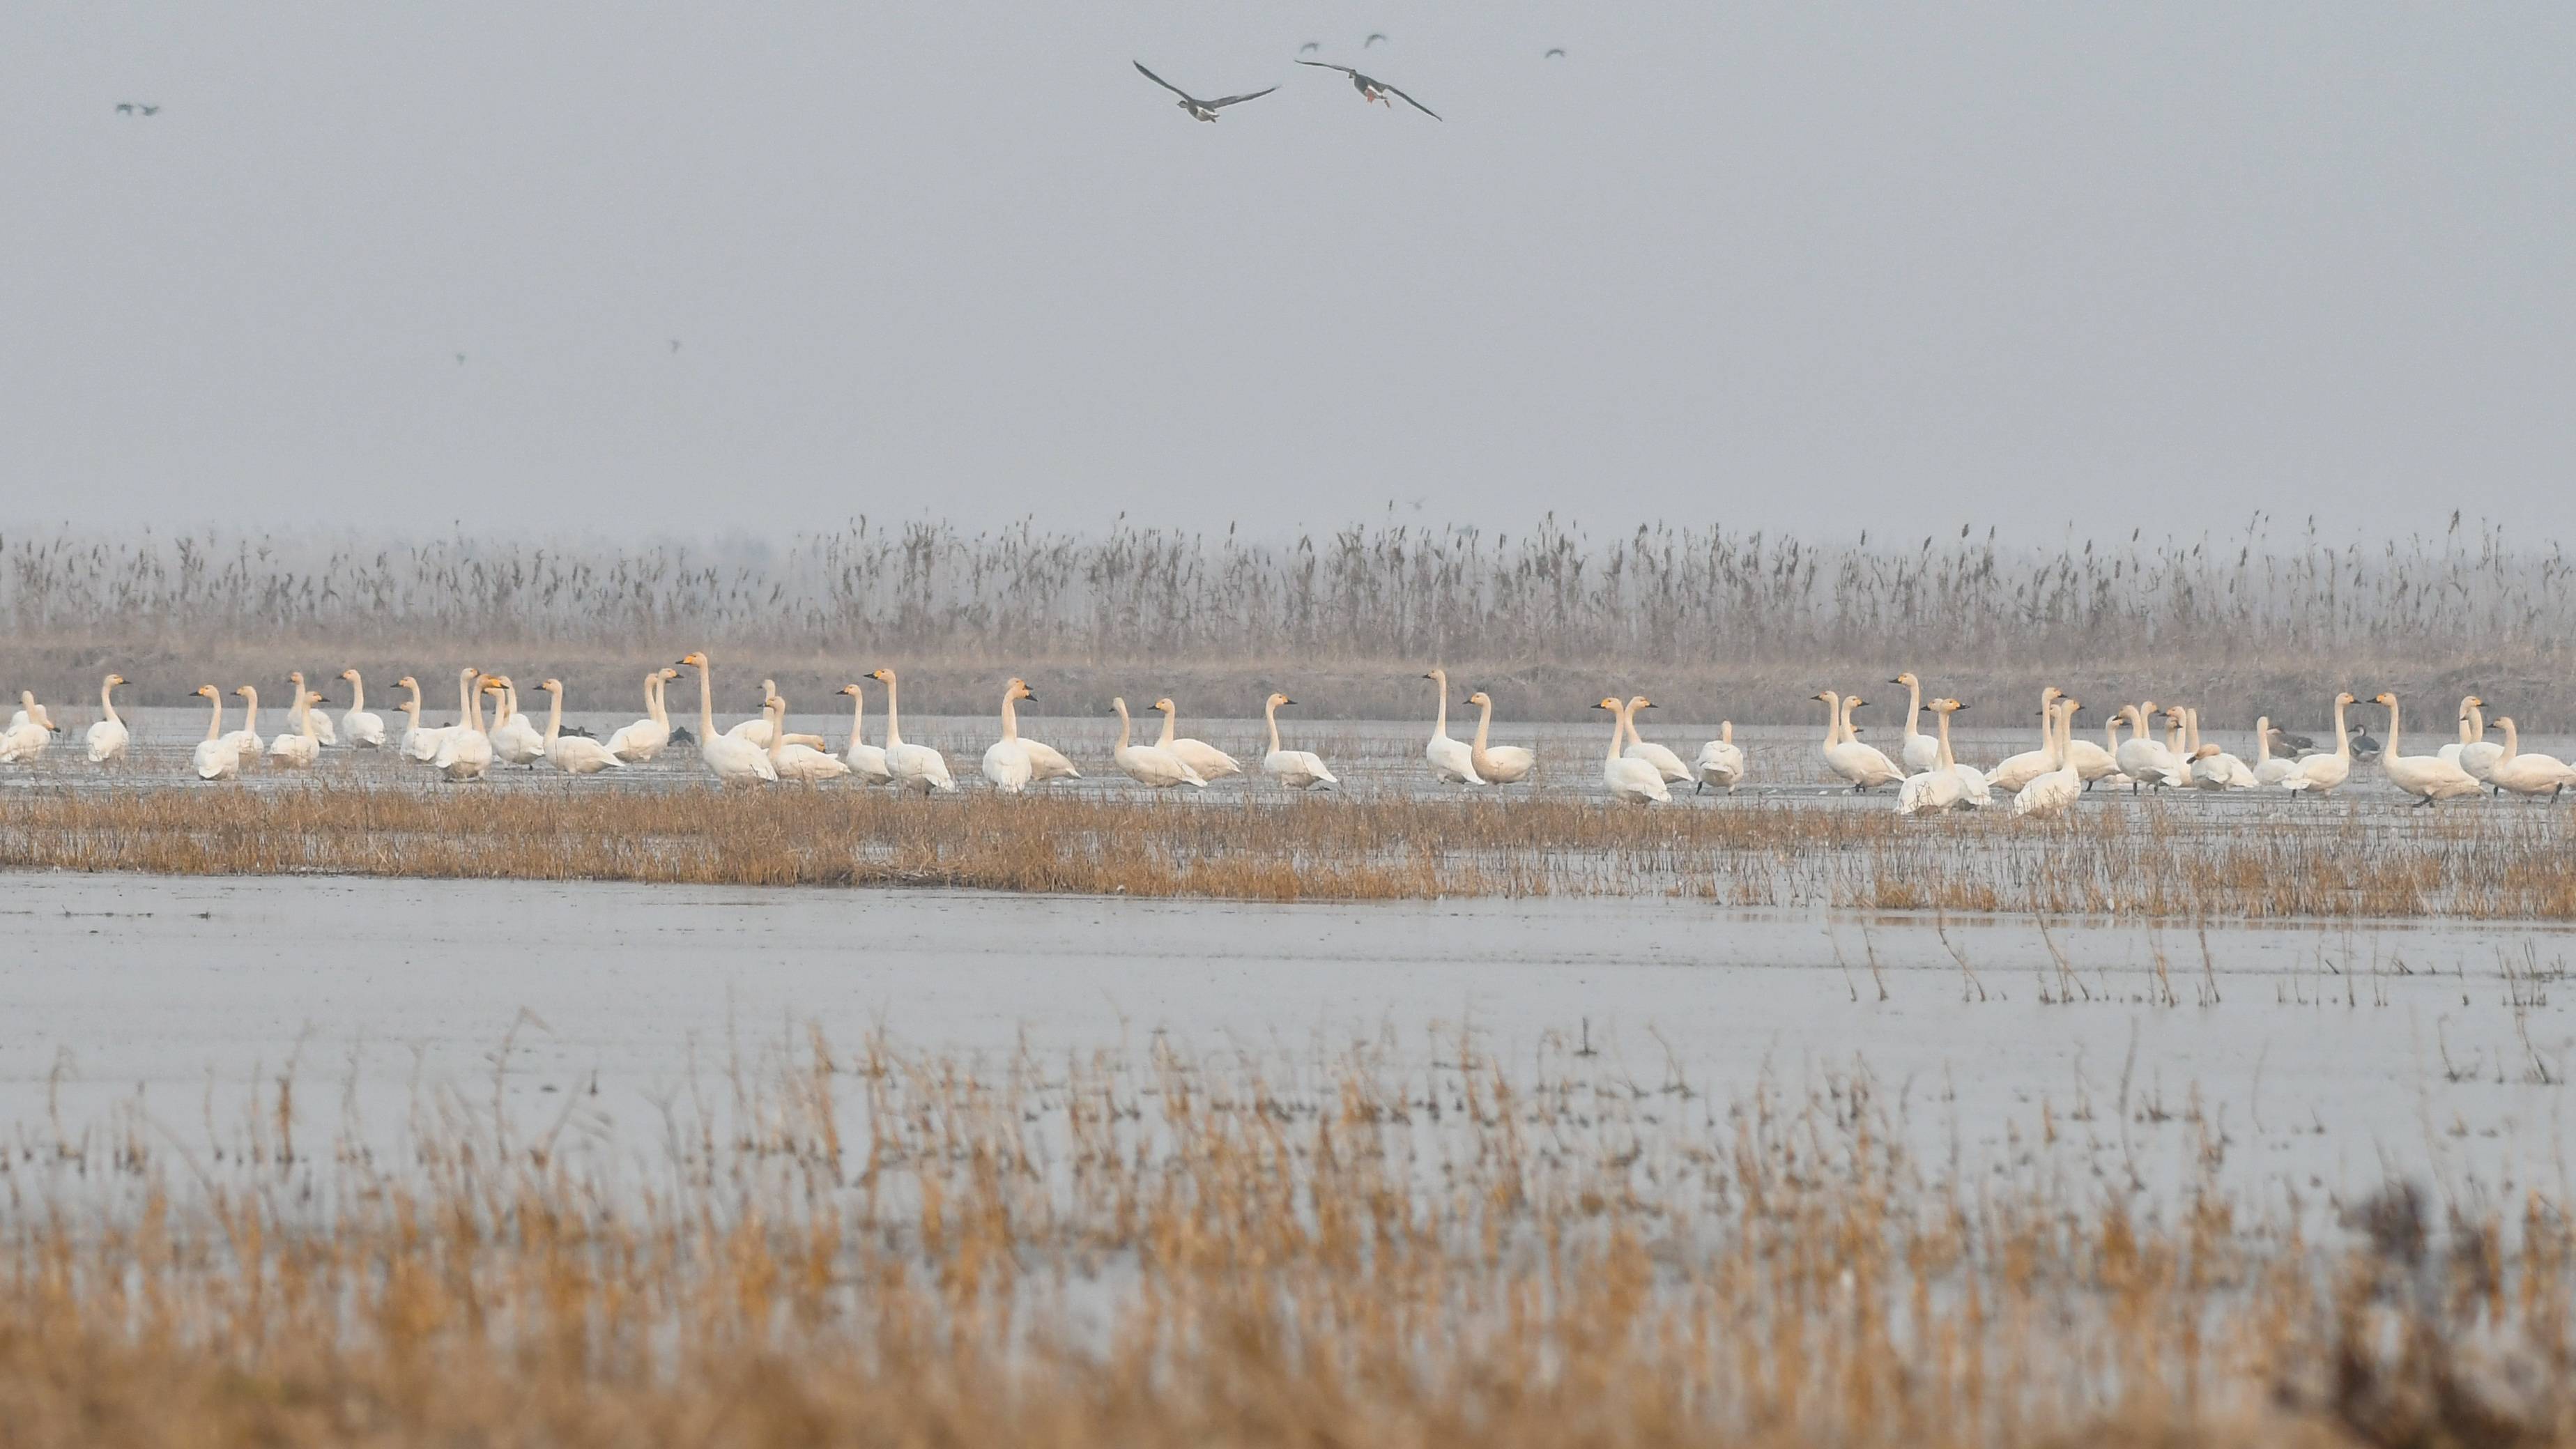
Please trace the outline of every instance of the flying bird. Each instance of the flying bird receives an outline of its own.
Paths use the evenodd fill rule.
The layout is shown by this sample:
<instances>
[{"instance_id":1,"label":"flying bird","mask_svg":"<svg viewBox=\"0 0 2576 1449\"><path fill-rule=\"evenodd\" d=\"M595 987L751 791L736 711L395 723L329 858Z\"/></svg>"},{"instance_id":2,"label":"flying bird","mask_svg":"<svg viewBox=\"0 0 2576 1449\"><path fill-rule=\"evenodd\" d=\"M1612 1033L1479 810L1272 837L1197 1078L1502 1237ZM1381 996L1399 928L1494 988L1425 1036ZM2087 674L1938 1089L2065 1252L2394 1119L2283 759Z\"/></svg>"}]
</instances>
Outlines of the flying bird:
<instances>
[{"instance_id":1,"label":"flying bird","mask_svg":"<svg viewBox=\"0 0 2576 1449\"><path fill-rule=\"evenodd\" d=\"M1319 51L1321 42L1310 41L1303 44L1300 48L1300 54L1307 54Z\"/></svg>"},{"instance_id":2,"label":"flying bird","mask_svg":"<svg viewBox=\"0 0 2576 1449\"><path fill-rule=\"evenodd\" d=\"M162 107L157 104L144 104L139 107L141 114L148 117L156 115Z\"/></svg>"},{"instance_id":3,"label":"flying bird","mask_svg":"<svg viewBox=\"0 0 2576 1449\"><path fill-rule=\"evenodd\" d=\"M1383 33L1371 33L1364 42L1364 49L1372 47L1378 42L1388 40L1388 36Z\"/></svg>"},{"instance_id":4,"label":"flying bird","mask_svg":"<svg viewBox=\"0 0 2576 1449\"><path fill-rule=\"evenodd\" d=\"M1544 54L1543 58L1565 58L1567 54L1565 49L1559 47L1548 49Z\"/></svg>"},{"instance_id":5,"label":"flying bird","mask_svg":"<svg viewBox=\"0 0 2576 1449\"><path fill-rule=\"evenodd\" d=\"M1159 77L1139 62L1134 62L1136 69L1147 78L1180 97L1178 106L1196 119L1206 122L1213 122L1218 119L1216 113L1219 109L1270 94L1276 86L1252 93L1229 96L1210 101L1202 101Z\"/></svg>"},{"instance_id":6,"label":"flying bird","mask_svg":"<svg viewBox=\"0 0 2576 1449\"><path fill-rule=\"evenodd\" d=\"M460 366L464 365L467 361L467 355L460 352L454 355L456 363Z\"/></svg>"},{"instance_id":7,"label":"flying bird","mask_svg":"<svg viewBox=\"0 0 2576 1449\"><path fill-rule=\"evenodd\" d=\"M133 115L136 109L135 103L117 103L115 107L116 113L122 115Z\"/></svg>"},{"instance_id":8,"label":"flying bird","mask_svg":"<svg viewBox=\"0 0 2576 1449\"><path fill-rule=\"evenodd\" d=\"M1399 89L1362 73L1350 67L1332 63L1299 59L1296 64L1332 69L1345 73L1366 102L1375 101L1386 105L1384 97L1390 94L1403 99L1410 105L1437 120L1442 119L1437 113Z\"/></svg>"},{"instance_id":9,"label":"flying bird","mask_svg":"<svg viewBox=\"0 0 2576 1449\"><path fill-rule=\"evenodd\" d=\"M682 349L682 343L680 339L673 338L669 342L669 346L671 353L676 354Z\"/></svg>"}]
</instances>

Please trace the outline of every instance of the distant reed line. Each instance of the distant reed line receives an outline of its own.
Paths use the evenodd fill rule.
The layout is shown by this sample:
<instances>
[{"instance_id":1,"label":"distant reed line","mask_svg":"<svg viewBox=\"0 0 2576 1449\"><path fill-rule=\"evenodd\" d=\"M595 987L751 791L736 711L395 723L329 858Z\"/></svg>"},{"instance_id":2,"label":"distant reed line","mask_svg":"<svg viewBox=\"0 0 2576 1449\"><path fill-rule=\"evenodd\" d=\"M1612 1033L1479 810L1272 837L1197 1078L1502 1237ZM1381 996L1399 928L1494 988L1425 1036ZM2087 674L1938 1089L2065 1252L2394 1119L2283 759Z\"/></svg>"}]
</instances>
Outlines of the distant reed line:
<instances>
[{"instance_id":1,"label":"distant reed line","mask_svg":"<svg viewBox=\"0 0 2576 1449\"><path fill-rule=\"evenodd\" d=\"M2240 535L2011 548L1967 530L1941 537L1820 543L1786 535L1655 524L1598 535L1550 516L1524 532L1366 524L1282 543L1126 526L1095 535L859 521L778 544L573 546L469 535L404 544L299 534L0 533L0 666L43 674L39 688L92 690L70 671L122 651L160 657L398 661L403 669L451 666L459 650L497 651L620 669L697 645L774 660L899 659L977 673L972 692L925 680L923 705L947 709L985 693L981 674L1053 664L1084 673L1139 666L1206 675L1262 670L1369 673L1473 662L1501 679L1662 670L1699 682L1717 670L1803 679L1830 667L1968 672L2003 689L2085 668L2154 669L2260 694L2311 681L2321 697L2359 668L2401 688L2469 672L2510 681L2563 677L2576 657L2576 590L2563 549L2488 526L2371 547L2325 545L2313 530L2282 535L2258 515ZM1761 699L1736 712L1748 721L1798 719L1796 699ZM1353 706L1386 711L1407 694L1378 684L1348 691ZM1522 711L1563 716L1553 688Z\"/></svg>"},{"instance_id":2,"label":"distant reed line","mask_svg":"<svg viewBox=\"0 0 2576 1449\"><path fill-rule=\"evenodd\" d=\"M2539 806L2435 815L2340 801L2262 818L2219 821L2146 797L2042 828L2000 817L1899 818L1891 811L1820 810L1783 804L1650 813L1561 800L1322 798L1283 802L974 795L936 799L834 790L622 792L567 788L559 792L323 787L262 791L176 787L120 792L24 790L0 814L0 868L246 875L320 873L426 878L621 881L762 886L916 886L1288 902L1539 896L1670 897L1724 905L2093 915L2143 919L2420 918L2576 920L2576 816Z\"/></svg>"}]
</instances>

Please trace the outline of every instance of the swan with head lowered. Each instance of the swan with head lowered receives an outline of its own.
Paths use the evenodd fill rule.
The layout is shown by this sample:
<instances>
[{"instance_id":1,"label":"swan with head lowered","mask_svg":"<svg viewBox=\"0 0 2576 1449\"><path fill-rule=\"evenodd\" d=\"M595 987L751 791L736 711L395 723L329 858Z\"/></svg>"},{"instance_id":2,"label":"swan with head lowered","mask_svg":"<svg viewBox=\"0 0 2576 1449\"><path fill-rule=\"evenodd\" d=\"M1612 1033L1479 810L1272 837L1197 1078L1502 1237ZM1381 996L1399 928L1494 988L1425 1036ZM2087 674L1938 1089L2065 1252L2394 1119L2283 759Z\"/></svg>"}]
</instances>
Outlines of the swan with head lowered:
<instances>
[{"instance_id":1,"label":"swan with head lowered","mask_svg":"<svg viewBox=\"0 0 2576 1449\"><path fill-rule=\"evenodd\" d=\"M692 651L677 663L698 670L700 682L701 716L697 739L701 762L720 785L737 785L776 781L777 775L764 748L715 730L712 713L711 663L704 651Z\"/></svg>"},{"instance_id":2,"label":"swan with head lowered","mask_svg":"<svg viewBox=\"0 0 2576 1449\"><path fill-rule=\"evenodd\" d=\"M2436 756L2407 756L2401 753L2399 702L2393 691L2378 694L2373 701L2388 709L2390 731L2381 754L2381 767L2391 783L2404 792L2418 797L2418 806L2431 806L2436 800L2473 796L2481 792L2478 781L2455 763Z\"/></svg>"},{"instance_id":3,"label":"swan with head lowered","mask_svg":"<svg viewBox=\"0 0 2576 1449\"><path fill-rule=\"evenodd\" d=\"M485 727L482 696L489 694L498 699L504 686L497 677L481 677L466 691L465 722L444 740L432 764L448 782L461 783L484 779L497 753Z\"/></svg>"},{"instance_id":4,"label":"swan with head lowered","mask_svg":"<svg viewBox=\"0 0 2576 1449\"><path fill-rule=\"evenodd\" d=\"M125 755L130 739L129 731L117 713L111 696L114 688L127 682L121 674L111 673L104 677L100 693L102 719L92 724L86 733L86 755L90 763L105 763L121 759Z\"/></svg>"},{"instance_id":5,"label":"swan with head lowered","mask_svg":"<svg viewBox=\"0 0 2576 1449\"><path fill-rule=\"evenodd\" d=\"M664 704L663 689L668 680L678 676L675 668L664 666L647 672L643 682L646 717L614 730L605 743L605 747L622 762L631 764L650 762L668 745L671 732Z\"/></svg>"},{"instance_id":6,"label":"swan with head lowered","mask_svg":"<svg viewBox=\"0 0 2576 1449\"><path fill-rule=\"evenodd\" d=\"M925 795L936 792L954 792L956 788L944 756L931 747L904 743L900 736L898 686L896 674L891 668L879 668L869 676L884 684L888 692L885 756L888 769L896 785Z\"/></svg>"},{"instance_id":7,"label":"swan with head lowered","mask_svg":"<svg viewBox=\"0 0 2576 1449\"><path fill-rule=\"evenodd\" d=\"M1623 757L1642 760L1655 767L1668 786L1692 781L1695 777L1672 750L1659 744L1643 740L1635 722L1635 715L1640 709L1655 707L1641 695L1631 700L1627 716L1626 730L1628 743L1623 751Z\"/></svg>"},{"instance_id":8,"label":"swan with head lowered","mask_svg":"<svg viewBox=\"0 0 2576 1449\"><path fill-rule=\"evenodd\" d=\"M1122 697L1114 697L1112 704L1122 724L1113 752L1113 761L1120 771L1139 783L1158 790L1184 784L1203 789L1207 782L1178 757L1156 745L1130 745L1131 726L1127 707Z\"/></svg>"},{"instance_id":9,"label":"swan with head lowered","mask_svg":"<svg viewBox=\"0 0 2576 1449\"><path fill-rule=\"evenodd\" d=\"M1522 747L1489 745L1489 736L1492 705L1489 695L1481 690L1469 696L1467 703L1476 705L1480 712L1477 730L1469 749L1469 761L1474 777L1490 785L1517 783L1528 780L1535 768L1535 751Z\"/></svg>"},{"instance_id":10,"label":"swan with head lowered","mask_svg":"<svg viewBox=\"0 0 2576 1449\"><path fill-rule=\"evenodd\" d=\"M1436 683L1437 701L1434 730L1425 747L1424 756L1435 778L1445 783L1476 784L1482 783L1473 766L1471 746L1446 735L1448 681L1444 669L1435 667L1422 677Z\"/></svg>"},{"instance_id":11,"label":"swan with head lowered","mask_svg":"<svg viewBox=\"0 0 2576 1449\"><path fill-rule=\"evenodd\" d=\"M194 693L209 700L212 708L207 735L193 748L192 767L199 778L210 781L238 778L241 762L238 749L223 731L223 694L215 684L200 685Z\"/></svg>"},{"instance_id":12,"label":"swan with head lowered","mask_svg":"<svg viewBox=\"0 0 2576 1449\"><path fill-rule=\"evenodd\" d=\"M859 683L844 684L840 692L852 698L854 711L849 743L842 756L856 778L869 785L892 783L893 777L887 765L884 748L864 741L864 690Z\"/></svg>"},{"instance_id":13,"label":"swan with head lowered","mask_svg":"<svg viewBox=\"0 0 2576 1449\"><path fill-rule=\"evenodd\" d=\"M1282 747L1275 712L1282 705L1293 705L1295 701L1283 693L1273 691L1265 703L1265 718L1268 726L1269 748L1262 761L1265 773L1289 788L1304 790L1327 786L1338 786L1339 782L1319 756L1309 751L1289 750Z\"/></svg>"},{"instance_id":14,"label":"swan with head lowered","mask_svg":"<svg viewBox=\"0 0 2576 1449\"><path fill-rule=\"evenodd\" d=\"M1157 700L1155 707L1165 715L1158 746L1178 757L1205 781L1210 782L1241 773L1241 764L1229 754L1197 739L1176 737L1176 706L1169 697Z\"/></svg>"},{"instance_id":15,"label":"swan with head lowered","mask_svg":"<svg viewBox=\"0 0 2576 1449\"><path fill-rule=\"evenodd\" d=\"M1624 702L1615 697L1606 697L1594 707L1613 713L1613 733L1603 766L1603 782L1613 799L1628 803L1669 803L1669 792L1661 773L1649 762L1628 757L1622 752L1625 739L1631 727L1630 716L1634 708L1651 707L1651 701L1639 696L1635 701Z\"/></svg>"},{"instance_id":16,"label":"swan with head lowered","mask_svg":"<svg viewBox=\"0 0 2576 1449\"><path fill-rule=\"evenodd\" d=\"M1746 762L1744 752L1733 740L1731 720L1721 721L1720 737L1703 744L1694 762L1695 794L1713 786L1731 793L1745 776Z\"/></svg>"},{"instance_id":17,"label":"swan with head lowered","mask_svg":"<svg viewBox=\"0 0 2576 1449\"><path fill-rule=\"evenodd\" d=\"M2082 796L2080 775L2065 745L2072 732L2074 715L2081 709L2080 701L2065 696L2053 702L2053 751L2058 762L2055 768L2031 779L2015 793L2013 808L2015 817L2052 817L2064 814Z\"/></svg>"},{"instance_id":18,"label":"swan with head lowered","mask_svg":"<svg viewBox=\"0 0 2576 1449\"><path fill-rule=\"evenodd\" d=\"M2354 755L2351 737L2346 725L2346 707L2358 702L2357 697L2345 690L2336 695L2333 706L2334 725L2337 747L2333 752L2309 754L2295 761L2292 773L2280 782L2285 789L2323 795L2342 785L2349 777Z\"/></svg>"},{"instance_id":19,"label":"swan with head lowered","mask_svg":"<svg viewBox=\"0 0 2576 1449\"><path fill-rule=\"evenodd\" d=\"M1034 693L1021 678L1013 677L1007 682L1000 705L1001 735L984 753L981 767L984 777L1003 793L1021 794L1035 779L1034 763L1018 731L1015 702L1020 699L1036 699Z\"/></svg>"},{"instance_id":20,"label":"swan with head lowered","mask_svg":"<svg viewBox=\"0 0 2576 1449\"><path fill-rule=\"evenodd\" d=\"M353 667L344 670L338 677L352 686L351 702L341 716L340 729L347 736L350 747L373 749L383 747L386 742L385 723L379 715L366 710L363 680L358 670Z\"/></svg>"},{"instance_id":21,"label":"swan with head lowered","mask_svg":"<svg viewBox=\"0 0 2576 1449\"><path fill-rule=\"evenodd\" d=\"M547 762L567 775L584 776L625 767L625 763L609 746L589 737L561 734L564 687L559 679L549 678L539 683L540 690L550 695L549 720L543 737Z\"/></svg>"},{"instance_id":22,"label":"swan with head lowered","mask_svg":"<svg viewBox=\"0 0 2576 1449\"><path fill-rule=\"evenodd\" d=\"M1905 768L1917 774L1935 769L1938 765L1939 749L1937 740L1919 729L1919 719L1924 707L1919 679L1912 671L1905 671L1889 682L1907 687L1909 701L1900 755Z\"/></svg>"},{"instance_id":23,"label":"swan with head lowered","mask_svg":"<svg viewBox=\"0 0 2576 1449\"><path fill-rule=\"evenodd\" d=\"M1880 784L1900 784L1904 777L1901 768L1875 747L1860 742L1851 722L1851 712L1864 702L1857 695L1847 699L1828 689L1812 697L1828 704L1828 731L1822 754L1830 770L1852 784L1855 794Z\"/></svg>"},{"instance_id":24,"label":"swan with head lowered","mask_svg":"<svg viewBox=\"0 0 2576 1449\"><path fill-rule=\"evenodd\" d=\"M2498 789L2527 797L2545 797L2554 802L2561 793L2576 784L2576 768L2545 754L2522 754L2518 747L2518 731L2513 720L2507 715L2495 721L2505 734L2500 756L2489 765L2488 782Z\"/></svg>"},{"instance_id":25,"label":"swan with head lowered","mask_svg":"<svg viewBox=\"0 0 2576 1449\"><path fill-rule=\"evenodd\" d=\"M784 729L788 709L787 700L773 694L765 705L773 720L766 752L777 780L813 784L850 774L850 766L839 757L801 742Z\"/></svg>"}]
</instances>

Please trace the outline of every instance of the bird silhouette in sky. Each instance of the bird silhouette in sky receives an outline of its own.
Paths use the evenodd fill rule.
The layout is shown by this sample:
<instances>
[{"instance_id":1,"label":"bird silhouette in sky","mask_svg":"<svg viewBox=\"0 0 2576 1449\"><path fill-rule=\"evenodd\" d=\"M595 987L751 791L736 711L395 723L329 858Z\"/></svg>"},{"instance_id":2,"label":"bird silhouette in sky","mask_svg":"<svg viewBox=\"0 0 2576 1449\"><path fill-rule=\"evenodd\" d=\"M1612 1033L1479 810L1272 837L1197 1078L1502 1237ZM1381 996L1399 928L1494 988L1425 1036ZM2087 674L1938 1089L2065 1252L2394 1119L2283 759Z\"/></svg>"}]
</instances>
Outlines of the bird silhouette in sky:
<instances>
[{"instance_id":1,"label":"bird silhouette in sky","mask_svg":"<svg viewBox=\"0 0 2576 1449\"><path fill-rule=\"evenodd\" d=\"M1364 42L1364 49L1372 47L1379 42L1389 40L1388 36L1383 33L1371 33Z\"/></svg>"},{"instance_id":2,"label":"bird silhouette in sky","mask_svg":"<svg viewBox=\"0 0 2576 1449\"><path fill-rule=\"evenodd\" d=\"M1196 119L1206 122L1212 122L1218 119L1216 112L1221 108L1264 96L1275 90L1275 86L1251 93L1224 97L1210 101L1202 101L1159 77L1139 62L1134 62L1135 68L1149 80L1180 97L1178 106Z\"/></svg>"},{"instance_id":3,"label":"bird silhouette in sky","mask_svg":"<svg viewBox=\"0 0 2576 1449\"><path fill-rule=\"evenodd\" d=\"M1392 95L1403 99L1410 105L1437 120L1442 119L1438 114L1400 89L1359 72L1353 68L1332 63L1299 59L1296 63L1301 65L1332 69L1345 73L1349 77L1365 103L1373 101L1386 105L1385 96Z\"/></svg>"}]
</instances>

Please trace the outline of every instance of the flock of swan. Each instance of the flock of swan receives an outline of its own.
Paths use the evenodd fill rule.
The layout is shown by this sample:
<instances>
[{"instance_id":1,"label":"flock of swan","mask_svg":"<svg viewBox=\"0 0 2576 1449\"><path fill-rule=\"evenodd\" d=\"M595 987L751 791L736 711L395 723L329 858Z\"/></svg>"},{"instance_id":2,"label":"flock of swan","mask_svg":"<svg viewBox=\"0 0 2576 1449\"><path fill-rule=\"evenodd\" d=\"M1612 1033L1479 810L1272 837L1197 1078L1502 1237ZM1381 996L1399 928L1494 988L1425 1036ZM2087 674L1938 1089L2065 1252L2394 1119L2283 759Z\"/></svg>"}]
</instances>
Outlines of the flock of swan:
<instances>
[{"instance_id":1,"label":"flock of swan","mask_svg":"<svg viewBox=\"0 0 2576 1449\"><path fill-rule=\"evenodd\" d=\"M2487 791L2554 800L2576 783L2576 766L2520 748L2515 721L2500 716L2501 744L2487 739L2486 701L2472 693L2459 704L2459 740L2428 756L2402 753L2398 699L2390 692L2373 699L2389 713L2385 747L2348 727L2347 708L2362 702L2347 690L2333 698L2334 746L2322 749L2258 719L2253 763L2200 740L2198 710L2146 701L2115 710L2098 745L2074 732L2083 703L2053 685L2042 692L2040 745L1983 770L1955 758L1950 719L1969 707L1953 697L1926 699L1920 679L1909 671L1891 681L1909 692L1898 758L1862 741L1852 713L1868 701L1826 689L1812 697L1826 707L1823 763L1857 793L1891 785L1899 812L1912 816L2008 804L2015 816L2060 816L2094 785L2328 795L2351 779L2354 762L2376 760L2390 783L2423 805ZM664 689L686 667L698 673L697 753L705 769L722 785L849 780L934 795L959 788L942 752L901 738L898 677L888 668L865 676L885 687L884 744L866 742L864 686L843 685L853 710L848 744L835 755L822 737L786 731L787 702L766 679L760 716L717 730L711 664L701 651L644 675L644 716L601 740L563 728L564 685L550 677L536 687L549 697L543 730L521 711L514 681L470 667L458 672L458 723L425 728L421 684L404 675L400 730L366 708L365 682L354 668L339 673L351 696L336 725L300 671L289 675L289 730L265 741L258 733L259 691L246 683L230 692L244 701L240 728L226 730L226 693L211 683L193 692L210 703L207 733L190 754L191 769L204 781L236 780L247 767L309 768L326 745L392 751L456 783L484 778L494 765L551 766L569 776L592 776L655 760L674 740ZM1652 699L1605 697L1593 707L1612 716L1601 785L1613 801L1667 803L1674 785L1731 791L1746 778L1746 758L1727 721L1690 761L1639 734L1637 717ZM1539 764L1534 750L1491 742L1492 698L1478 690L1463 700L1479 710L1472 740L1449 736L1450 681L1438 667L1422 676L1437 686L1434 723L1423 755L1435 780L1458 785L1506 786L1531 781ZM1158 740L1137 743L1125 699L1112 701L1120 729L1110 757L1117 771L1148 788L1201 787L1246 772L1240 760L1204 741L1177 735L1175 703L1166 696L1150 706L1163 716ZM1016 676L1003 687L998 738L983 754L980 773L997 790L1012 794L1082 773L1062 751L1019 732L1016 704L1037 695ZM1277 712L1291 697L1273 691L1264 703L1269 746L1260 768L1272 782L1303 792L1341 783L1318 754L1282 747ZM31 762L61 730L30 691L0 739L0 763ZM87 728L86 759L103 765L123 758L131 737L113 701L124 676L110 672L100 683L101 719Z\"/></svg>"}]
</instances>

